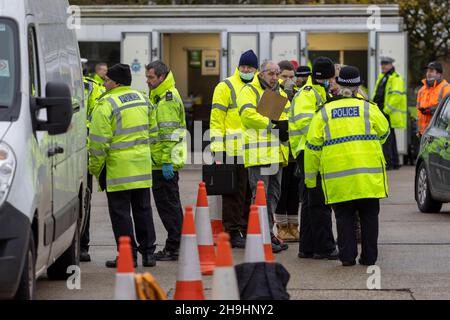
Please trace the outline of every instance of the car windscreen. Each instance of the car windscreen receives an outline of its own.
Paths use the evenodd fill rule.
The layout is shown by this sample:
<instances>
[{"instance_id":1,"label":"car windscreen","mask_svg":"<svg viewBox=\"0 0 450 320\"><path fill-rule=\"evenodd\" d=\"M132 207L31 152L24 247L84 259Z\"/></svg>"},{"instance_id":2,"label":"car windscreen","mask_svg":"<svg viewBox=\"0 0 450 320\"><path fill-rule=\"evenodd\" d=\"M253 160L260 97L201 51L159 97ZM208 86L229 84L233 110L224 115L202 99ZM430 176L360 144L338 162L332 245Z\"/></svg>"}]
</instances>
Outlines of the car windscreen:
<instances>
[{"instance_id":1,"label":"car windscreen","mask_svg":"<svg viewBox=\"0 0 450 320\"><path fill-rule=\"evenodd\" d=\"M17 70L19 62L18 57L18 52L16 52L17 46L17 35L15 25L11 20L0 18L0 92L0 109L13 108L13 104L18 90L18 70Z\"/></svg>"}]
</instances>

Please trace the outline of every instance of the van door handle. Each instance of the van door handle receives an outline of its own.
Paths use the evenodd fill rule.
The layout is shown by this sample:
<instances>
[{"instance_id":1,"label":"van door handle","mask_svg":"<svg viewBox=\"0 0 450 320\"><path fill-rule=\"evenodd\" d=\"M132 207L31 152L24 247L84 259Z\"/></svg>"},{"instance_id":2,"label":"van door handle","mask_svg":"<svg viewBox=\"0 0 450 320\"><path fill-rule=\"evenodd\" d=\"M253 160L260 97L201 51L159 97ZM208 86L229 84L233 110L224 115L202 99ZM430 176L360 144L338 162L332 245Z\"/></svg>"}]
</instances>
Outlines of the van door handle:
<instances>
[{"instance_id":1,"label":"van door handle","mask_svg":"<svg viewBox=\"0 0 450 320\"><path fill-rule=\"evenodd\" d=\"M48 150L48 157L50 157L55 156L55 155L64 153L64 148L60 146L55 146L57 147L53 147Z\"/></svg>"}]
</instances>

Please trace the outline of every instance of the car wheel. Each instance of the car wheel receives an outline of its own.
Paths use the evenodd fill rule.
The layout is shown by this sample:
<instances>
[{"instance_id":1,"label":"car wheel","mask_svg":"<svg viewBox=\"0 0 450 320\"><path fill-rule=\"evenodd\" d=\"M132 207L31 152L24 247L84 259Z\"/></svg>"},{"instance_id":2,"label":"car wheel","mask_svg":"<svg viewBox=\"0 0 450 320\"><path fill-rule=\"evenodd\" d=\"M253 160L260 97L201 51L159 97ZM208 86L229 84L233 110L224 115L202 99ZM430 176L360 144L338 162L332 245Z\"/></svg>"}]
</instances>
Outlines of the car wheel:
<instances>
[{"instance_id":1,"label":"car wheel","mask_svg":"<svg viewBox=\"0 0 450 320\"><path fill-rule=\"evenodd\" d=\"M416 200L418 207L421 212L428 213L436 213L440 211L442 206L442 203L433 199L430 190L428 175L424 162L423 161L420 165L418 170L416 174Z\"/></svg>"},{"instance_id":2,"label":"car wheel","mask_svg":"<svg viewBox=\"0 0 450 320\"><path fill-rule=\"evenodd\" d=\"M79 265L80 261L80 231L79 233L80 226L78 221L75 231L74 237L72 242L69 248L47 269L47 275L50 280L66 280L71 275L67 271L68 267L74 265Z\"/></svg>"},{"instance_id":3,"label":"car wheel","mask_svg":"<svg viewBox=\"0 0 450 320\"><path fill-rule=\"evenodd\" d=\"M19 300L32 300L34 299L36 283L35 272L35 249L33 233L30 233L30 237L29 244L26 255L21 277L18 288L15 295L14 299Z\"/></svg>"}]
</instances>

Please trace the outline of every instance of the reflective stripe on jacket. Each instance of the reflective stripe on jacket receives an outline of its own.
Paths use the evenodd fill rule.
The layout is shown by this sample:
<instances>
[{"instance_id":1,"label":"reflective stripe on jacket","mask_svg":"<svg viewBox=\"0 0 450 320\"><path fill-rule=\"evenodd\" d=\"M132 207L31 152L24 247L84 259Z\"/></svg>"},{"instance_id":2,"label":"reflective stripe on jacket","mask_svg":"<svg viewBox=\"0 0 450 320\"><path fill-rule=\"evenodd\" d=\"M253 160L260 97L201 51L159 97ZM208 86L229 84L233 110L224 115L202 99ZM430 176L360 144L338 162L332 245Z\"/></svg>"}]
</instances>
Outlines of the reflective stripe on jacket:
<instances>
[{"instance_id":1,"label":"reflective stripe on jacket","mask_svg":"<svg viewBox=\"0 0 450 320\"><path fill-rule=\"evenodd\" d=\"M154 108L152 115L150 126L150 141L152 156L153 170L161 170L164 164L173 164L174 170L178 170L184 167L187 155L186 130L186 121L184 104L178 91L175 87L175 81L172 72L169 72L165 80L156 88L150 91L150 100Z\"/></svg>"},{"instance_id":2,"label":"reflective stripe on jacket","mask_svg":"<svg viewBox=\"0 0 450 320\"><path fill-rule=\"evenodd\" d=\"M389 76L387 81L385 89L384 104L383 113L389 116L390 128L406 128L407 118L407 95L405 86L403 78L395 71ZM381 73L378 77L374 90L373 99L374 99L379 85L385 74Z\"/></svg>"},{"instance_id":3,"label":"reflective stripe on jacket","mask_svg":"<svg viewBox=\"0 0 450 320\"><path fill-rule=\"evenodd\" d=\"M151 165L151 154L149 142L149 124L152 110L148 98L139 92L131 89L127 86L122 86L110 90L100 98L93 112L89 137L90 142L89 149L89 170L98 180L102 171L106 166L106 177L107 191L109 192L142 188L148 188L152 186Z\"/></svg>"},{"instance_id":4,"label":"reflective stripe on jacket","mask_svg":"<svg viewBox=\"0 0 450 320\"><path fill-rule=\"evenodd\" d=\"M450 93L450 84L444 79L440 84L436 85L436 82L433 87L428 87L425 79L421 81L424 85L420 89L417 96L417 109L421 108L430 109L430 114L423 114L418 110L418 130L422 135L429 124L432 118L435 111L445 96Z\"/></svg>"},{"instance_id":5,"label":"reflective stripe on jacket","mask_svg":"<svg viewBox=\"0 0 450 320\"><path fill-rule=\"evenodd\" d=\"M238 96L237 103L242 124L244 142L243 146L244 154L244 163L245 167L277 164L281 163L284 167L288 163L289 151L289 141L281 142L276 134L272 133L273 124L269 118L258 113L256 109L261 97L264 93L264 89L261 86L258 75L255 75L254 81L244 86ZM288 120L288 112L289 102L287 102L284 111L278 120ZM279 89L279 93L285 97L287 96L283 91Z\"/></svg>"},{"instance_id":6,"label":"reflective stripe on jacket","mask_svg":"<svg viewBox=\"0 0 450 320\"><path fill-rule=\"evenodd\" d=\"M385 117L376 105L367 101L356 98L336 98L327 103L314 115L307 137L304 162L305 170L305 182L308 188L316 187L316 177L320 172L326 203L330 204L365 198L383 198L388 196L387 177L385 167L385 161L381 145L385 142L390 132L389 124Z\"/></svg>"},{"instance_id":7,"label":"reflective stripe on jacket","mask_svg":"<svg viewBox=\"0 0 450 320\"><path fill-rule=\"evenodd\" d=\"M214 90L210 120L210 127L211 149L212 152L226 152L228 156L238 156L242 155L242 127L237 105L237 95L245 84L240 77L238 68L234 74L234 75L219 83Z\"/></svg>"},{"instance_id":8,"label":"reflective stripe on jacket","mask_svg":"<svg viewBox=\"0 0 450 320\"><path fill-rule=\"evenodd\" d=\"M289 140L293 157L297 158L301 151L305 149L306 138L311 121L315 112L327 99L327 94L325 90L321 85L313 84L311 75L304 86L296 94L293 99L289 111Z\"/></svg>"}]
</instances>

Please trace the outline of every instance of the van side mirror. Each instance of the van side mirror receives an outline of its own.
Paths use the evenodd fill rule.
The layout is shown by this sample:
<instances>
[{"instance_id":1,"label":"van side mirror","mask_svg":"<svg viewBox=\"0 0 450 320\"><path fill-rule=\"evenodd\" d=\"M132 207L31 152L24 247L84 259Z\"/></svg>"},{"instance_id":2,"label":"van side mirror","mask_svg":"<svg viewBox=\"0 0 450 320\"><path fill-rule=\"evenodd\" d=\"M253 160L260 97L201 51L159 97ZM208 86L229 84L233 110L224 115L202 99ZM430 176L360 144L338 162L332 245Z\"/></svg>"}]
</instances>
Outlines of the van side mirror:
<instances>
[{"instance_id":1,"label":"van side mirror","mask_svg":"<svg viewBox=\"0 0 450 320\"><path fill-rule=\"evenodd\" d=\"M67 132L68 129L71 123L73 110L72 107L72 100L69 86L65 83L53 82L48 82L46 86L46 98L32 98L31 109L34 129L38 131L48 131L48 135L55 135ZM47 109L47 121L44 121L37 118L37 111L44 108Z\"/></svg>"}]
</instances>

